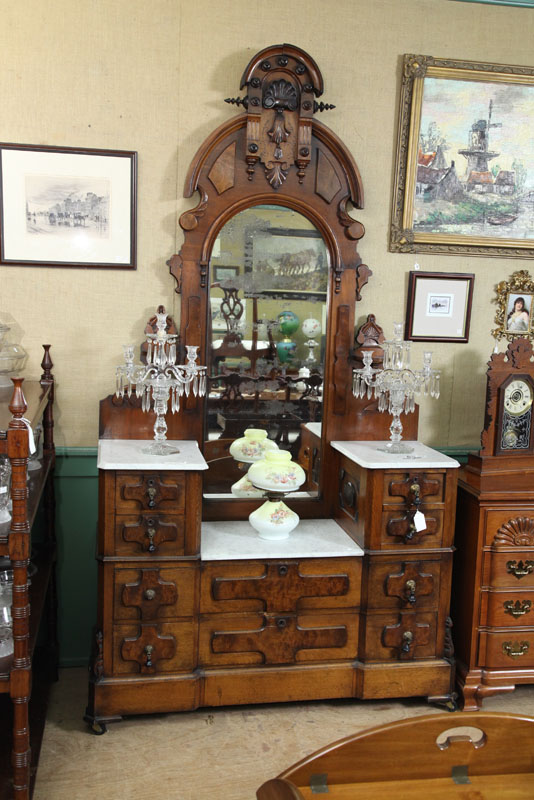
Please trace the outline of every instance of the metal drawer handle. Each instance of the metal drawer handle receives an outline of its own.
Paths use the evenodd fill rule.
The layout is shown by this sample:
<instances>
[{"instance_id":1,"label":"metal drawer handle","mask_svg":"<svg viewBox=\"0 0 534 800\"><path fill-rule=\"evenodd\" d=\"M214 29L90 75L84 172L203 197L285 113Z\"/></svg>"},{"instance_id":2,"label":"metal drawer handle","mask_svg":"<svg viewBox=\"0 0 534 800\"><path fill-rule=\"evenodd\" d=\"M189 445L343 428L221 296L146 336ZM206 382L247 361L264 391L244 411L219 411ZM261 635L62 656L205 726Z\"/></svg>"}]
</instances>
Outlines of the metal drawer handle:
<instances>
[{"instance_id":1,"label":"metal drawer handle","mask_svg":"<svg viewBox=\"0 0 534 800\"><path fill-rule=\"evenodd\" d=\"M528 559L526 562L513 560L514 561L508 561L506 565L507 571L515 576L519 580L524 577L534 572L534 561Z\"/></svg>"},{"instance_id":2,"label":"metal drawer handle","mask_svg":"<svg viewBox=\"0 0 534 800\"><path fill-rule=\"evenodd\" d=\"M413 523L413 519L409 526L408 531L405 535L404 538L405 543L409 542L413 539L417 532L416 526L414 522Z\"/></svg>"},{"instance_id":3,"label":"metal drawer handle","mask_svg":"<svg viewBox=\"0 0 534 800\"><path fill-rule=\"evenodd\" d=\"M149 541L148 551L151 552L155 552L157 548L155 544L154 543L154 538L156 533L156 529L152 527L149 527L146 533Z\"/></svg>"},{"instance_id":4,"label":"metal drawer handle","mask_svg":"<svg viewBox=\"0 0 534 800\"><path fill-rule=\"evenodd\" d=\"M503 653L511 658L517 658L522 656L526 654L529 649L529 643L526 641L516 642L507 642L503 643L502 647Z\"/></svg>"},{"instance_id":5,"label":"metal drawer handle","mask_svg":"<svg viewBox=\"0 0 534 800\"><path fill-rule=\"evenodd\" d=\"M522 600L524 601L517 600L514 604L514 600L504 601L503 606L505 613L509 614L515 618L525 615L530 613L532 604L530 600Z\"/></svg>"},{"instance_id":6,"label":"metal drawer handle","mask_svg":"<svg viewBox=\"0 0 534 800\"><path fill-rule=\"evenodd\" d=\"M156 504L154 499L156 495L157 491L155 487L153 486L149 486L147 490L148 498L149 498L148 502L148 506L152 508Z\"/></svg>"},{"instance_id":7,"label":"metal drawer handle","mask_svg":"<svg viewBox=\"0 0 534 800\"><path fill-rule=\"evenodd\" d=\"M282 630L286 628L287 626L287 619L282 617L277 619L276 620L276 624L278 628L278 629Z\"/></svg>"},{"instance_id":8,"label":"metal drawer handle","mask_svg":"<svg viewBox=\"0 0 534 800\"><path fill-rule=\"evenodd\" d=\"M145 646L144 651L146 655L146 659L145 666L148 667L152 667L153 665L151 658L154 649L152 645L149 644Z\"/></svg>"},{"instance_id":9,"label":"metal drawer handle","mask_svg":"<svg viewBox=\"0 0 534 800\"><path fill-rule=\"evenodd\" d=\"M411 579L406 581L405 588L405 594L407 602L411 604L415 604L417 599L415 594L416 584L415 580Z\"/></svg>"},{"instance_id":10,"label":"metal drawer handle","mask_svg":"<svg viewBox=\"0 0 534 800\"><path fill-rule=\"evenodd\" d=\"M419 506L421 502L421 498L420 494L421 490L420 484L417 482L416 478L414 482L410 487L410 491L414 496L413 503L415 506Z\"/></svg>"},{"instance_id":11,"label":"metal drawer handle","mask_svg":"<svg viewBox=\"0 0 534 800\"><path fill-rule=\"evenodd\" d=\"M155 599L156 595L156 591L153 589L148 589L144 591L144 596L146 600L151 601Z\"/></svg>"},{"instance_id":12,"label":"metal drawer handle","mask_svg":"<svg viewBox=\"0 0 534 800\"><path fill-rule=\"evenodd\" d=\"M410 631L404 631L402 639L401 652L408 653L413 642L413 633Z\"/></svg>"},{"instance_id":13,"label":"metal drawer handle","mask_svg":"<svg viewBox=\"0 0 534 800\"><path fill-rule=\"evenodd\" d=\"M279 565L278 568L278 573L281 577L285 577L288 573L288 566L286 565Z\"/></svg>"}]
</instances>

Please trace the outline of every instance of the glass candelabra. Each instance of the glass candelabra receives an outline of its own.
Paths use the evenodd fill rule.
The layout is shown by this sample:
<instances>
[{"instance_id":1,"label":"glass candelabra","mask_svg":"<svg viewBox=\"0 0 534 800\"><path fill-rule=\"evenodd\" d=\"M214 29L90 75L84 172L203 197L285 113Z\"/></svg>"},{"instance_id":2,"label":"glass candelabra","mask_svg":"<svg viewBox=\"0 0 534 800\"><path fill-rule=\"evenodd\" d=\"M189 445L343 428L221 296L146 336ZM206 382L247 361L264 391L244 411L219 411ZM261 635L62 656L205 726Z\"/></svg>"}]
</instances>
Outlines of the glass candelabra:
<instances>
[{"instance_id":1,"label":"glass candelabra","mask_svg":"<svg viewBox=\"0 0 534 800\"><path fill-rule=\"evenodd\" d=\"M353 370L353 395L361 398L366 395L370 400L374 393L378 401L378 411L391 413L393 418L390 428L390 441L380 449L392 453L400 454L412 452L414 448L402 441L402 424L400 418L401 413L412 413L415 408L415 395L422 391L423 395L438 399L440 392L440 371L432 368L432 353L426 350L423 355L423 366L421 370L412 370L410 366L410 343L402 340L403 323L394 323L394 336L392 340L383 342L383 362L381 368L372 368L373 351L363 352L363 368Z\"/></svg>"},{"instance_id":2,"label":"glass candelabra","mask_svg":"<svg viewBox=\"0 0 534 800\"><path fill-rule=\"evenodd\" d=\"M166 333L167 315L158 311L156 315L156 333L148 333L146 337L147 347L146 365L134 365L134 349L132 345L124 345L124 363L116 368L116 393L118 397L131 396L133 392L141 399L141 407L144 412L155 410L154 439L142 452L157 455L167 455L180 452L177 448L166 442L167 429L166 416L170 399L172 414L180 411L180 401L183 396L188 397L191 392L196 396L205 396L207 382L205 366L200 366L196 363L198 350L197 346L186 346L187 360L185 364L176 364L177 356L177 334Z\"/></svg>"}]
</instances>

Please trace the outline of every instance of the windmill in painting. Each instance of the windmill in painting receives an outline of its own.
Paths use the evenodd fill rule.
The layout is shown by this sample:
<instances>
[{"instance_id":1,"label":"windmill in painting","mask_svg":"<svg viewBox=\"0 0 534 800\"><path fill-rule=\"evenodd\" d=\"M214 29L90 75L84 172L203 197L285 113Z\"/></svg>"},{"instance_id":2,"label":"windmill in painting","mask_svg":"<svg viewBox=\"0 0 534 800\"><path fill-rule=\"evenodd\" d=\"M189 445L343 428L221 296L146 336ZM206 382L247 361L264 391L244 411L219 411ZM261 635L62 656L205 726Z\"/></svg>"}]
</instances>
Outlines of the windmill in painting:
<instances>
[{"instance_id":1,"label":"windmill in painting","mask_svg":"<svg viewBox=\"0 0 534 800\"><path fill-rule=\"evenodd\" d=\"M530 123L534 106L534 87L437 79L426 79L419 135L414 206L414 230L509 238L532 238L534 234L534 134Z\"/></svg>"}]
</instances>

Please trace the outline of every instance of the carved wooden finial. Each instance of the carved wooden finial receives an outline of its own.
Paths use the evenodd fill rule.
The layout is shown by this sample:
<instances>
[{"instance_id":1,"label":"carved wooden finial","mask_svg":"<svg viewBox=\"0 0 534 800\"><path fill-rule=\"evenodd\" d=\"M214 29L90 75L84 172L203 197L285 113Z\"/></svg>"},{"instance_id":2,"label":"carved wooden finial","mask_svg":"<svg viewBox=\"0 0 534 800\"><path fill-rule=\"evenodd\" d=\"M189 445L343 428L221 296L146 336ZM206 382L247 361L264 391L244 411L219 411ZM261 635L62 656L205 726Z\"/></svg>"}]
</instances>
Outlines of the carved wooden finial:
<instances>
[{"instance_id":1,"label":"carved wooden finial","mask_svg":"<svg viewBox=\"0 0 534 800\"><path fill-rule=\"evenodd\" d=\"M10 422L10 427L23 427L25 424L20 421L27 409L27 406L24 394L22 388L23 378L11 378L14 385L13 394L9 405L9 409L15 419ZM19 421L19 424L14 424L12 423Z\"/></svg>"}]
</instances>

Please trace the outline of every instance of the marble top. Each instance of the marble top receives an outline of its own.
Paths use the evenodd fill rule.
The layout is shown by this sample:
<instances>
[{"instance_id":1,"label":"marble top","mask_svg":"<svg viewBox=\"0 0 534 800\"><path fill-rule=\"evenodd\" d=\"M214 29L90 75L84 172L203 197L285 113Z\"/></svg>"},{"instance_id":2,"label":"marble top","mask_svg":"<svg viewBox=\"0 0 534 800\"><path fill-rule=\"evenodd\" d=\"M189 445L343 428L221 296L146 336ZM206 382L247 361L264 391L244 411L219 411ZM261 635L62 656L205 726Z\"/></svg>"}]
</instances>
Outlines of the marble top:
<instances>
[{"instance_id":1,"label":"marble top","mask_svg":"<svg viewBox=\"0 0 534 800\"><path fill-rule=\"evenodd\" d=\"M288 539L278 540L268 540L260 538L248 521L226 521L202 522L201 535L201 560L227 560L265 558L298 558L363 556L363 551L334 520L329 519L300 520L298 525L289 535Z\"/></svg>"},{"instance_id":2,"label":"marble top","mask_svg":"<svg viewBox=\"0 0 534 800\"><path fill-rule=\"evenodd\" d=\"M320 422L309 422L305 424L305 427L309 430L314 434L320 438L321 437L322 429L322 423Z\"/></svg>"},{"instance_id":3,"label":"marble top","mask_svg":"<svg viewBox=\"0 0 534 800\"><path fill-rule=\"evenodd\" d=\"M142 451L150 444L151 440L99 439L97 467L104 470L118 469L131 470L144 470L148 469L161 470L203 470L209 468L196 441L182 440L167 440L168 444L173 446L178 452L165 455L151 455Z\"/></svg>"},{"instance_id":4,"label":"marble top","mask_svg":"<svg viewBox=\"0 0 534 800\"><path fill-rule=\"evenodd\" d=\"M407 468L412 462L415 467L430 468L456 468L460 466L459 462L417 441L405 442L414 448L413 452L408 454L393 454L378 449L388 443L384 441L331 441L332 447L362 467L373 469Z\"/></svg>"}]
</instances>

